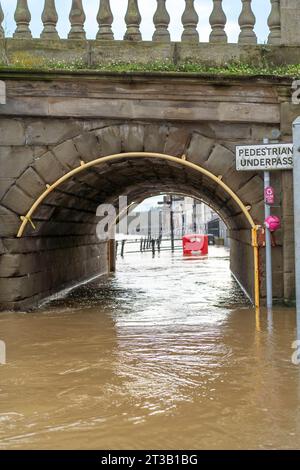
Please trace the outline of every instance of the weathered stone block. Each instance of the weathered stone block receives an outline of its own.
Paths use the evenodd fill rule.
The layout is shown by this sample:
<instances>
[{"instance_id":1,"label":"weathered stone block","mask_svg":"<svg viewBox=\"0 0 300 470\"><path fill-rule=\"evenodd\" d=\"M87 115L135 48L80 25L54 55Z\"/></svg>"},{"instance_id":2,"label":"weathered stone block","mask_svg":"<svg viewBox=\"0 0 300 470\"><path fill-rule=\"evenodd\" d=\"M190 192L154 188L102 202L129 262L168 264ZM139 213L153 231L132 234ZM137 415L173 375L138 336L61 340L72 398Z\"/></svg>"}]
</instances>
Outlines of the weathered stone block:
<instances>
[{"instance_id":1,"label":"weathered stone block","mask_svg":"<svg viewBox=\"0 0 300 470\"><path fill-rule=\"evenodd\" d=\"M13 184L14 184L15 180L16 179L10 178L1 178L0 176L0 201L4 195Z\"/></svg>"},{"instance_id":2,"label":"weathered stone block","mask_svg":"<svg viewBox=\"0 0 300 470\"><path fill-rule=\"evenodd\" d=\"M140 125L129 124L125 124L120 127L122 146L122 150L125 152L142 152L144 148L144 126Z\"/></svg>"},{"instance_id":3,"label":"weathered stone block","mask_svg":"<svg viewBox=\"0 0 300 470\"><path fill-rule=\"evenodd\" d=\"M223 146L217 144L213 149L208 159L204 164L206 168L217 176L224 176L229 170L233 168L235 163L235 159L234 154Z\"/></svg>"},{"instance_id":4,"label":"weathered stone block","mask_svg":"<svg viewBox=\"0 0 300 470\"><path fill-rule=\"evenodd\" d=\"M8 277L0 278L0 303L19 302L25 299L30 299L32 304L34 296L38 295L40 299L71 284L88 278L94 275L107 273L108 267L107 246L105 242L101 244L73 247L64 250L60 249L52 251L45 251L39 254L20 255L5 257L3 269L5 276L9 274L9 272L20 273L17 277ZM22 276L22 272L27 270L32 274L29 276ZM33 271L42 267L42 271Z\"/></svg>"},{"instance_id":5,"label":"weathered stone block","mask_svg":"<svg viewBox=\"0 0 300 470\"><path fill-rule=\"evenodd\" d=\"M74 187L71 186L72 181L70 181L70 186L69 191L79 196L83 196L85 194L90 200L92 197L93 188L97 189L97 193L99 193L99 185L103 183L97 173L92 170L98 167L93 167L93 169L89 169L82 172L76 175L76 177L73 181L76 183Z\"/></svg>"},{"instance_id":6,"label":"weathered stone block","mask_svg":"<svg viewBox=\"0 0 300 470\"><path fill-rule=\"evenodd\" d=\"M31 147L33 151L33 154L35 159L40 157L48 151L48 146L33 146L35 147Z\"/></svg>"},{"instance_id":7,"label":"weathered stone block","mask_svg":"<svg viewBox=\"0 0 300 470\"><path fill-rule=\"evenodd\" d=\"M299 105L295 105L290 102L285 102L283 103L282 103L280 108L281 116L281 131L284 137L285 136L291 136L292 132L292 125L294 120L299 116L300 112L300 107Z\"/></svg>"},{"instance_id":8,"label":"weathered stone block","mask_svg":"<svg viewBox=\"0 0 300 470\"><path fill-rule=\"evenodd\" d=\"M34 219L38 219L42 221L48 221L51 217L54 212L55 212L56 208L57 207L50 207L47 205L40 205L36 210L34 214ZM47 224L40 224L44 226L44 228L47 227ZM47 197L47 202L49 202L48 198Z\"/></svg>"},{"instance_id":9,"label":"weathered stone block","mask_svg":"<svg viewBox=\"0 0 300 470\"><path fill-rule=\"evenodd\" d=\"M52 151L60 163L68 170L73 169L79 166L80 166L80 155L72 140L68 140L60 144L52 149Z\"/></svg>"},{"instance_id":10,"label":"weathered stone block","mask_svg":"<svg viewBox=\"0 0 300 470\"><path fill-rule=\"evenodd\" d=\"M207 161L215 143L214 140L208 138L202 135L197 133L193 133L191 141L189 147L187 151L187 159L192 162L201 166Z\"/></svg>"},{"instance_id":11,"label":"weathered stone block","mask_svg":"<svg viewBox=\"0 0 300 470\"><path fill-rule=\"evenodd\" d=\"M171 156L180 157L185 153L190 139L190 130L185 128L175 127L170 127L167 138L165 146L164 153Z\"/></svg>"},{"instance_id":12,"label":"weathered stone block","mask_svg":"<svg viewBox=\"0 0 300 470\"><path fill-rule=\"evenodd\" d=\"M168 132L169 130L167 125L160 125L152 124L145 126L144 145L144 151L152 153L164 153L166 140L167 140Z\"/></svg>"},{"instance_id":13,"label":"weathered stone block","mask_svg":"<svg viewBox=\"0 0 300 470\"><path fill-rule=\"evenodd\" d=\"M101 156L107 156L115 154L121 153L122 149L122 144L120 130L119 126L112 126L106 128L94 131L94 135L95 134L101 147Z\"/></svg>"},{"instance_id":14,"label":"weathered stone block","mask_svg":"<svg viewBox=\"0 0 300 470\"><path fill-rule=\"evenodd\" d=\"M294 234L294 218L293 183L293 171L285 171L281 173L282 193L282 216L283 238L283 268L284 272L283 276L284 278L283 282L284 286L284 299L287 301L291 301L295 299L295 257Z\"/></svg>"},{"instance_id":15,"label":"weathered stone block","mask_svg":"<svg viewBox=\"0 0 300 470\"><path fill-rule=\"evenodd\" d=\"M2 206L0 206L0 237L7 237L14 236L16 235L21 222L18 216L14 213L8 209Z\"/></svg>"},{"instance_id":16,"label":"weathered stone block","mask_svg":"<svg viewBox=\"0 0 300 470\"><path fill-rule=\"evenodd\" d=\"M98 141L96 136L92 133L87 132L81 135L74 138L73 142L78 152L81 156L82 160L86 162L94 160L101 156L101 147Z\"/></svg>"},{"instance_id":17,"label":"weathered stone block","mask_svg":"<svg viewBox=\"0 0 300 470\"><path fill-rule=\"evenodd\" d=\"M1 145L25 145L25 135L24 128L21 121L14 119L8 119L0 118L0 141Z\"/></svg>"},{"instance_id":18,"label":"weathered stone block","mask_svg":"<svg viewBox=\"0 0 300 470\"><path fill-rule=\"evenodd\" d=\"M218 106L218 118L220 121L236 123L237 122L243 122L250 123L248 122L263 123L269 123L275 125L279 125L280 121L280 108L278 104L256 103L249 103L221 102Z\"/></svg>"},{"instance_id":19,"label":"weathered stone block","mask_svg":"<svg viewBox=\"0 0 300 470\"><path fill-rule=\"evenodd\" d=\"M40 255L36 254L21 255L19 254L6 254L0 257L0 277L5 277L22 276L36 272L40 271L45 267L40 261Z\"/></svg>"},{"instance_id":20,"label":"weathered stone block","mask_svg":"<svg viewBox=\"0 0 300 470\"><path fill-rule=\"evenodd\" d=\"M231 242L231 252L230 269L237 279L243 286L248 294L252 300L254 297L254 286L253 263L253 251L252 247L248 244L232 239Z\"/></svg>"},{"instance_id":21,"label":"weathered stone block","mask_svg":"<svg viewBox=\"0 0 300 470\"><path fill-rule=\"evenodd\" d=\"M26 193L33 198L37 198L39 196L46 190L46 186L44 182L39 176L34 169L30 167L25 171L17 181L17 186L23 190Z\"/></svg>"},{"instance_id":22,"label":"weathered stone block","mask_svg":"<svg viewBox=\"0 0 300 470\"><path fill-rule=\"evenodd\" d=\"M238 195L245 204L254 204L260 202L263 197L263 183L262 179L258 176L256 176L246 183L243 187L239 189L237 193Z\"/></svg>"},{"instance_id":23,"label":"weathered stone block","mask_svg":"<svg viewBox=\"0 0 300 470\"><path fill-rule=\"evenodd\" d=\"M43 64L45 60L48 61L62 61L66 63L74 63L74 61L86 61L88 51L86 41L76 40L59 40L47 39L47 40L38 38L17 40L12 38L6 38L6 55L10 63L12 63L17 59L23 61L28 61L36 67Z\"/></svg>"},{"instance_id":24,"label":"weathered stone block","mask_svg":"<svg viewBox=\"0 0 300 470\"><path fill-rule=\"evenodd\" d=\"M29 253L39 253L49 249L56 248L61 241L61 239L57 239L53 238L49 240L48 238L41 238L37 237L31 238L24 237L19 239L15 238L11 238L3 240L4 246L7 252L15 254L22 253L26 254Z\"/></svg>"},{"instance_id":25,"label":"weathered stone block","mask_svg":"<svg viewBox=\"0 0 300 470\"><path fill-rule=\"evenodd\" d=\"M22 296L20 291L21 287L20 285L21 283L20 279L10 278L0 278L0 301L1 303L8 302L12 302L20 300L21 300L25 297Z\"/></svg>"},{"instance_id":26,"label":"weathered stone block","mask_svg":"<svg viewBox=\"0 0 300 470\"><path fill-rule=\"evenodd\" d=\"M88 133L92 131L98 130L109 127L110 126L117 125L117 124L116 120L110 120L104 119L106 120L98 119L92 119L83 122L83 131Z\"/></svg>"},{"instance_id":27,"label":"weathered stone block","mask_svg":"<svg viewBox=\"0 0 300 470\"><path fill-rule=\"evenodd\" d=\"M295 285L295 275L294 271L292 272L285 272L284 275L284 297L285 301L289 302L295 299L296 298Z\"/></svg>"},{"instance_id":28,"label":"weathered stone block","mask_svg":"<svg viewBox=\"0 0 300 470\"><path fill-rule=\"evenodd\" d=\"M230 230L229 233L230 238L237 241L244 243L248 245L251 245L252 240L251 233L249 229L241 229L239 230Z\"/></svg>"},{"instance_id":29,"label":"weathered stone block","mask_svg":"<svg viewBox=\"0 0 300 470\"><path fill-rule=\"evenodd\" d=\"M37 273L30 276L7 278L0 278L0 302L13 302L22 300L28 298L45 290L46 284L46 280L42 273Z\"/></svg>"},{"instance_id":30,"label":"weathered stone block","mask_svg":"<svg viewBox=\"0 0 300 470\"><path fill-rule=\"evenodd\" d=\"M26 168L33 162L33 152L31 148L27 147L4 147L0 146L0 173L1 177L12 178L16 178L21 175Z\"/></svg>"},{"instance_id":31,"label":"weathered stone block","mask_svg":"<svg viewBox=\"0 0 300 470\"><path fill-rule=\"evenodd\" d=\"M284 216L292 216L293 218L294 212L294 206L293 185L293 171L283 171L281 175L282 177L282 206L284 214Z\"/></svg>"},{"instance_id":32,"label":"weathered stone block","mask_svg":"<svg viewBox=\"0 0 300 470\"><path fill-rule=\"evenodd\" d=\"M163 61L173 56L174 44L169 42L135 41L124 41L121 43L118 41L109 41L109 47L103 47L102 41L92 41L92 58L93 64L111 63L112 57L118 62L131 62L134 56L134 61L138 63L146 63L158 61Z\"/></svg>"},{"instance_id":33,"label":"weathered stone block","mask_svg":"<svg viewBox=\"0 0 300 470\"><path fill-rule=\"evenodd\" d=\"M72 120L58 120L40 120L32 121L27 125L26 130L26 140L28 145L51 145L56 144L68 139L72 138L80 133L82 129L76 121Z\"/></svg>"},{"instance_id":34,"label":"weathered stone block","mask_svg":"<svg viewBox=\"0 0 300 470\"><path fill-rule=\"evenodd\" d=\"M35 160L35 162L33 166L36 171L43 179L46 183L51 184L61 177L67 172L60 163L59 163L51 152L48 152L41 157Z\"/></svg>"},{"instance_id":35,"label":"weathered stone block","mask_svg":"<svg viewBox=\"0 0 300 470\"><path fill-rule=\"evenodd\" d=\"M2 203L6 208L10 209L18 214L22 215L26 214L29 209L34 202L33 198L30 197L14 184L9 190L4 197Z\"/></svg>"},{"instance_id":36,"label":"weathered stone block","mask_svg":"<svg viewBox=\"0 0 300 470\"><path fill-rule=\"evenodd\" d=\"M262 143L264 138L269 137L267 138L271 138L272 134L272 130L274 129L274 125L268 125L261 124L259 125L253 125L249 126L249 127L251 131L251 139L247 141L246 142L245 144L246 146L249 142L253 142L253 144L260 143Z\"/></svg>"},{"instance_id":37,"label":"weathered stone block","mask_svg":"<svg viewBox=\"0 0 300 470\"><path fill-rule=\"evenodd\" d=\"M6 253L7 251L3 243L3 240L0 239L0 255L2 255ZM0 264L1 266L1 262L0 260Z\"/></svg>"},{"instance_id":38,"label":"weathered stone block","mask_svg":"<svg viewBox=\"0 0 300 470\"><path fill-rule=\"evenodd\" d=\"M240 124L236 123L233 125L232 123L214 122L209 124L210 129L213 131L212 136L214 139L223 140L221 139L232 140L245 140L249 142L251 138L251 126L247 123Z\"/></svg>"},{"instance_id":39,"label":"weathered stone block","mask_svg":"<svg viewBox=\"0 0 300 470\"><path fill-rule=\"evenodd\" d=\"M237 172L234 167L233 169L228 171L226 175L224 176L223 181L235 192L246 184L249 180L255 176L255 172Z\"/></svg>"},{"instance_id":40,"label":"weathered stone block","mask_svg":"<svg viewBox=\"0 0 300 470\"><path fill-rule=\"evenodd\" d=\"M300 45L300 40L298 34L296 33L300 19L299 4L298 0L281 0L280 5L281 22L282 40L283 44L292 45L290 44Z\"/></svg>"}]
</instances>

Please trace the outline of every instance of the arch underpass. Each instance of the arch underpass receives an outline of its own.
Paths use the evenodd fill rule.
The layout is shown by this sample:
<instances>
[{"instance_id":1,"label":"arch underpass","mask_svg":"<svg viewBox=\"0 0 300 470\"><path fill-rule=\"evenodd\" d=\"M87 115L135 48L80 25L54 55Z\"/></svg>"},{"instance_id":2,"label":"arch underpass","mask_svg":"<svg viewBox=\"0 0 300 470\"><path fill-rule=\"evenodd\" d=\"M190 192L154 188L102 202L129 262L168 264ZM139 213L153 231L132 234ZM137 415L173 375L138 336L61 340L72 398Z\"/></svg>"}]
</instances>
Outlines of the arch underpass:
<instances>
[{"instance_id":1,"label":"arch underpass","mask_svg":"<svg viewBox=\"0 0 300 470\"><path fill-rule=\"evenodd\" d=\"M2 205L12 218L14 234L3 239L7 249L1 260L1 304L7 308L22 308L32 306L51 294L76 283L100 274L106 275L109 271L109 249L107 243L99 241L96 236L96 227L99 220L95 214L100 203L116 203L120 195L127 196L129 203L138 202L147 197L161 193L183 193L207 203L221 216L230 230L231 246L231 270L251 297L255 298L253 242L251 230L262 218L262 181L260 176L247 173L237 173L234 168L234 153L231 149L199 133L187 134L185 143L179 142L175 132L171 133L165 126L156 126L155 130L152 124L125 124L92 130L62 142L33 160L8 191L2 201ZM152 131L151 140L148 133L151 125Z\"/></svg>"}]
</instances>

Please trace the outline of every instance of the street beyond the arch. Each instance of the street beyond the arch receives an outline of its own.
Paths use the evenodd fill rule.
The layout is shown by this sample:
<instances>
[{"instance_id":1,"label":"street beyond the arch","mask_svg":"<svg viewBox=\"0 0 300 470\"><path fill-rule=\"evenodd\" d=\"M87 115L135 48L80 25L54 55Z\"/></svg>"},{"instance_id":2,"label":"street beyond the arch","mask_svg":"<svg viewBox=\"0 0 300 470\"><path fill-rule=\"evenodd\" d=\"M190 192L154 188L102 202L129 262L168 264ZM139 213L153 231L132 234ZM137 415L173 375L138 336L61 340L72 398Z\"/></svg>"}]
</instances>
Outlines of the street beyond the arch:
<instances>
[{"instance_id":1,"label":"street beyond the arch","mask_svg":"<svg viewBox=\"0 0 300 470\"><path fill-rule=\"evenodd\" d=\"M0 448L7 449L143 449L147 448L162 449L278 449L299 448L299 369L292 362L293 350L288 348L295 340L295 317L293 309L275 307L272 313L255 311L232 277L229 268L229 252L224 247L210 247L210 257L202 259L185 259L180 251L173 253L163 251L153 259L151 253L125 254L124 260L118 257L118 270L110 279L93 281L72 291L31 313L4 313L0 315L0 327L7 344L7 364L1 370L0 407Z\"/></svg>"}]
</instances>

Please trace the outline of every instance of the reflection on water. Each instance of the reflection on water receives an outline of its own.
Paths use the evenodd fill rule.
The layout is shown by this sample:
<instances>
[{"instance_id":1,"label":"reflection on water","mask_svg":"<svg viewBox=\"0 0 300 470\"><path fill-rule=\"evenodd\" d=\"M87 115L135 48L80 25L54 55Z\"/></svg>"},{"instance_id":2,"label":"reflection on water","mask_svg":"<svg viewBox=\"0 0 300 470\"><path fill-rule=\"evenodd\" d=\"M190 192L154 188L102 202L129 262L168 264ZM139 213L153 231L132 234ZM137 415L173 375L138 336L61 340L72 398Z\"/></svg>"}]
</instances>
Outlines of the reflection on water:
<instances>
[{"instance_id":1,"label":"reflection on water","mask_svg":"<svg viewBox=\"0 0 300 470\"><path fill-rule=\"evenodd\" d=\"M163 253L153 261L150 254L128 255L118 263L118 273L106 282L97 281L71 292L66 298L53 301L34 313L0 315L0 336L7 344L7 365L0 368L0 449L36 448L119 449L153 448L157 449L300 448L299 369L291 363L291 345L295 336L295 312L291 309L275 309L271 318L264 312L255 312L230 276L227 252L223 249L211 248L211 258L199 260L184 260L180 254Z\"/></svg>"}]
</instances>

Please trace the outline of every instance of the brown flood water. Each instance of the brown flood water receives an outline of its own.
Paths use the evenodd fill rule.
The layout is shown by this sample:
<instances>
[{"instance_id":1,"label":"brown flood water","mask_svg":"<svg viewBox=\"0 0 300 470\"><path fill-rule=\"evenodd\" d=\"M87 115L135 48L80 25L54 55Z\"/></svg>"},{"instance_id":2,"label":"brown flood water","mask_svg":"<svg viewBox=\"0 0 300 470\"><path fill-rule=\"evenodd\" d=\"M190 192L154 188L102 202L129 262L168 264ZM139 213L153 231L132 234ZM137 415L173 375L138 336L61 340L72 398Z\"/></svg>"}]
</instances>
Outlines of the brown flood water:
<instances>
[{"instance_id":1,"label":"brown flood water","mask_svg":"<svg viewBox=\"0 0 300 470\"><path fill-rule=\"evenodd\" d=\"M295 338L295 310L276 308L271 316L264 311L257 315L230 276L227 250L212 248L209 260L184 260L180 254L163 253L153 261L150 254L128 255L118 262L118 273L107 281L95 281L72 292L62 299L56 299L32 313L0 314L0 338L7 343L7 364L0 367L0 449L247 449L300 448L300 368L291 363L292 343Z\"/></svg>"}]
</instances>

